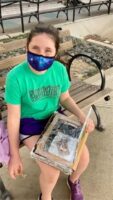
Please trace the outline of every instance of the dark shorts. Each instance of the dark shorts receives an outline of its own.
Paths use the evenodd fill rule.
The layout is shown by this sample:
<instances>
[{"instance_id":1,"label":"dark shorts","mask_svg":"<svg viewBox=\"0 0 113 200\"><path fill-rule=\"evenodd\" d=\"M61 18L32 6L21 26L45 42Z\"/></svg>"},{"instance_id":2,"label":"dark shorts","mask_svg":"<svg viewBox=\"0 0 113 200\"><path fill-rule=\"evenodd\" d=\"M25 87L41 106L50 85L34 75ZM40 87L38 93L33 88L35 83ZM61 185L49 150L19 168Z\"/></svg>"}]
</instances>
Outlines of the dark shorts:
<instances>
[{"instance_id":1,"label":"dark shorts","mask_svg":"<svg viewBox=\"0 0 113 200\"><path fill-rule=\"evenodd\" d=\"M31 118L22 118L20 121L20 142L21 142L26 139L32 136L37 135L42 135L40 134L44 131L45 127L52 116L49 117L45 119L40 119L42 120ZM62 108L58 109L58 112L63 114L63 111L60 109Z\"/></svg>"},{"instance_id":2,"label":"dark shorts","mask_svg":"<svg viewBox=\"0 0 113 200\"><path fill-rule=\"evenodd\" d=\"M40 135L43 131L49 119L49 118L41 120L37 120L32 118L24 118L20 120L20 140L21 142L26 139L34 135Z\"/></svg>"}]
</instances>

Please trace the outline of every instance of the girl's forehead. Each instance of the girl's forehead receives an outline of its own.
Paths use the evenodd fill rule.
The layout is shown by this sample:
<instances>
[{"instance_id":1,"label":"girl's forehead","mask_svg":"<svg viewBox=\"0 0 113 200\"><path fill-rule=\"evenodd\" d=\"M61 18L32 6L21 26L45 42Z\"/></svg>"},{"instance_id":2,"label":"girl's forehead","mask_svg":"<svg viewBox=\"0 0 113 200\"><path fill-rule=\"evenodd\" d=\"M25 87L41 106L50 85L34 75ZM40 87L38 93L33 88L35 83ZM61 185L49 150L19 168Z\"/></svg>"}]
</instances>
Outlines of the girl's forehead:
<instances>
[{"instance_id":1,"label":"girl's forehead","mask_svg":"<svg viewBox=\"0 0 113 200\"><path fill-rule=\"evenodd\" d=\"M54 43L55 43L55 39L54 39L53 35L52 35L45 33L40 33L32 37L31 43L33 41L37 41L35 40L40 41L44 41L42 40L46 41L44 40L49 41L50 41Z\"/></svg>"}]
</instances>

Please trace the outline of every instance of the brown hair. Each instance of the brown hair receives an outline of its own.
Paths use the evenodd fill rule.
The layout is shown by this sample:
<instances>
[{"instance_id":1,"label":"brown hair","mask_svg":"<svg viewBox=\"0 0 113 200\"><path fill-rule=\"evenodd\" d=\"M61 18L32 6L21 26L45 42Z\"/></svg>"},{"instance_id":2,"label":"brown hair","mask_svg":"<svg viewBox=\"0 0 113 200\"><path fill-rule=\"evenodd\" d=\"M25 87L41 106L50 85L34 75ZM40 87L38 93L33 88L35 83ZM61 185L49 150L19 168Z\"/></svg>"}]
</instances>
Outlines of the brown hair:
<instances>
[{"instance_id":1,"label":"brown hair","mask_svg":"<svg viewBox=\"0 0 113 200\"><path fill-rule=\"evenodd\" d=\"M27 38L27 49L29 45L29 44L34 36L37 36L38 34L45 33L49 35L50 35L50 37L54 40L56 49L56 52L58 52L59 46L59 34L58 29L50 25L46 25L45 23L40 23L32 29L29 34Z\"/></svg>"}]
</instances>

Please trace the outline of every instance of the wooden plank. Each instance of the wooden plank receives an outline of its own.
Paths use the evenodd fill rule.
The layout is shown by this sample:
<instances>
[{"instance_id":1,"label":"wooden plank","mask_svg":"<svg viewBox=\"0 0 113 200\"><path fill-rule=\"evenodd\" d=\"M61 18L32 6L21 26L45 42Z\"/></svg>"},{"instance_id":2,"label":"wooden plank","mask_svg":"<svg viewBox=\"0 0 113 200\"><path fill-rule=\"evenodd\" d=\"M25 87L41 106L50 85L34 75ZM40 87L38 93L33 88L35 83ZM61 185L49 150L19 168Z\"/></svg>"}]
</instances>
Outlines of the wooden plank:
<instances>
[{"instance_id":1,"label":"wooden plank","mask_svg":"<svg viewBox=\"0 0 113 200\"><path fill-rule=\"evenodd\" d=\"M88 98L88 96L92 95L97 92L98 92L99 88L99 86L94 87L96 86L94 85L85 85L84 87L76 88L72 93L70 90L70 95L74 98L77 103L80 101L81 101L86 98Z\"/></svg>"},{"instance_id":2,"label":"wooden plank","mask_svg":"<svg viewBox=\"0 0 113 200\"><path fill-rule=\"evenodd\" d=\"M110 94L113 90L108 88L105 89L95 94L87 99L86 99L83 101L79 103L78 104L81 109L83 109L92 105L93 104L94 104L99 100L103 99L105 96L110 95ZM72 115L69 111L66 110L64 113L69 117L73 117L73 113ZM4 111L2 112L0 112L0 113L3 117L5 112L5 117L6 115L6 111ZM74 99L75 101L77 100L75 99Z\"/></svg>"},{"instance_id":3,"label":"wooden plank","mask_svg":"<svg viewBox=\"0 0 113 200\"><path fill-rule=\"evenodd\" d=\"M3 53L14 50L15 49L21 48L25 47L26 43L26 38L22 38L24 39L14 39L13 41L5 43L0 44L0 53ZM68 30L63 30L59 31L59 37L62 38L69 36L70 36L70 31Z\"/></svg>"},{"instance_id":4,"label":"wooden plank","mask_svg":"<svg viewBox=\"0 0 113 200\"><path fill-rule=\"evenodd\" d=\"M83 109L84 109L96 103L100 100L105 98L106 96L110 95L111 92L113 92L113 90L109 88L105 88L105 89L97 93L90 97L89 97L86 99L78 103L77 103L80 108ZM65 110L64 112L69 118L70 116L70 118L74 116L74 115L69 112L70 111ZM73 98L75 101L76 103L76 98Z\"/></svg>"},{"instance_id":5,"label":"wooden plank","mask_svg":"<svg viewBox=\"0 0 113 200\"><path fill-rule=\"evenodd\" d=\"M97 101L102 99L106 96L110 94L113 90L108 88L106 88L106 89L101 91L97 93L85 100L79 103L78 104L81 109L83 109L89 106L91 106L91 105L96 103ZM71 116L73 115L69 112L67 110L66 112L65 110L65 114L70 117ZM3 110L3 116L4 114L5 110L4 112ZM74 99L75 101L77 100L75 99Z\"/></svg>"},{"instance_id":6,"label":"wooden plank","mask_svg":"<svg viewBox=\"0 0 113 200\"><path fill-rule=\"evenodd\" d=\"M26 38L22 39L18 39L10 42L0 44L0 53L3 53L15 50L15 49L24 48L26 44ZM68 41L64 43L63 42L60 46L60 52L62 51L71 49L73 47L73 43L71 39L70 42ZM65 37L70 35L70 34L69 30L62 30L64 31L59 31L59 36L61 37Z\"/></svg>"},{"instance_id":7,"label":"wooden plank","mask_svg":"<svg viewBox=\"0 0 113 200\"><path fill-rule=\"evenodd\" d=\"M79 104L78 102L79 107L82 109L92 105L93 104L97 103L99 100L104 99L104 97L110 94L113 90L109 88L105 88L105 89L97 93L85 100L80 102Z\"/></svg>"},{"instance_id":8,"label":"wooden plank","mask_svg":"<svg viewBox=\"0 0 113 200\"><path fill-rule=\"evenodd\" d=\"M72 89L70 87L70 91L71 95L76 95L82 93L84 90L87 96L89 94L90 96L90 93L94 92L100 89L100 86L98 85L94 85L88 84L84 82L83 82L79 85L80 84L76 85L75 84L75 88L74 85Z\"/></svg>"},{"instance_id":9,"label":"wooden plank","mask_svg":"<svg viewBox=\"0 0 113 200\"><path fill-rule=\"evenodd\" d=\"M5 77L0 77L0 88L3 88L5 84Z\"/></svg>"},{"instance_id":10,"label":"wooden plank","mask_svg":"<svg viewBox=\"0 0 113 200\"><path fill-rule=\"evenodd\" d=\"M60 47L58 52L59 54L63 52L65 52L73 48L73 44L72 40L68 40L70 41L67 41L63 43L60 44Z\"/></svg>"},{"instance_id":11,"label":"wooden plank","mask_svg":"<svg viewBox=\"0 0 113 200\"><path fill-rule=\"evenodd\" d=\"M24 60L25 60L26 56L26 54L23 54L18 56L12 57L10 57L4 60L0 61L0 70L7 69L16 65L20 63Z\"/></svg>"},{"instance_id":12,"label":"wooden plank","mask_svg":"<svg viewBox=\"0 0 113 200\"><path fill-rule=\"evenodd\" d=\"M59 32L59 36L60 38L70 36L70 31L68 30L62 30L60 31Z\"/></svg>"},{"instance_id":13,"label":"wooden plank","mask_svg":"<svg viewBox=\"0 0 113 200\"><path fill-rule=\"evenodd\" d=\"M4 53L10 51L21 48L24 48L26 44L26 38L22 39L14 39L13 41L5 43L0 44L0 53ZM69 36L70 36L70 31L68 30L63 30L59 31L59 37L62 38Z\"/></svg>"},{"instance_id":14,"label":"wooden plank","mask_svg":"<svg viewBox=\"0 0 113 200\"><path fill-rule=\"evenodd\" d=\"M6 43L0 44L0 53L3 53L11 51L17 49L26 47L25 46L26 42L26 38L22 39L16 40Z\"/></svg>"},{"instance_id":15,"label":"wooden plank","mask_svg":"<svg viewBox=\"0 0 113 200\"><path fill-rule=\"evenodd\" d=\"M71 57L70 55L69 57L69 55L65 53L65 55L63 55L59 56L59 58L60 62L65 63L63 64L68 65L68 62Z\"/></svg>"},{"instance_id":16,"label":"wooden plank","mask_svg":"<svg viewBox=\"0 0 113 200\"><path fill-rule=\"evenodd\" d=\"M3 53L5 50L4 44L3 43L1 44L0 42L0 53Z\"/></svg>"},{"instance_id":17,"label":"wooden plank","mask_svg":"<svg viewBox=\"0 0 113 200\"><path fill-rule=\"evenodd\" d=\"M70 92L73 93L80 93L81 90L87 89L88 86L89 88L89 86L93 88L91 89L95 89L94 90L100 87L98 86L100 85L96 85L90 84L84 81L77 78L75 78L74 82L72 79L71 83Z\"/></svg>"}]
</instances>

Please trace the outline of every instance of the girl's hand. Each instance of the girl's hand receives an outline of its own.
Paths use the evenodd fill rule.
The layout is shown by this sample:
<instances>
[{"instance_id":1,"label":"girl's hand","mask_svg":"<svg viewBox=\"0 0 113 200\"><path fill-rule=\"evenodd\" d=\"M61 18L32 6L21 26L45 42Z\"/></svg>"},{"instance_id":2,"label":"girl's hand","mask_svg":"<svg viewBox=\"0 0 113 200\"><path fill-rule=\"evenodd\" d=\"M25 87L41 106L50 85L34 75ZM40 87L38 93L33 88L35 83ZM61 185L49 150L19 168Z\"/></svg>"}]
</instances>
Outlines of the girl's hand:
<instances>
[{"instance_id":1,"label":"girl's hand","mask_svg":"<svg viewBox=\"0 0 113 200\"><path fill-rule=\"evenodd\" d=\"M90 132L94 131L95 127L94 123L92 119L88 118L87 121L85 130L87 131L85 132L92 133ZM82 116L80 120L79 118L80 123L83 124L84 124L86 117L87 116L83 116L83 118Z\"/></svg>"},{"instance_id":2,"label":"girl's hand","mask_svg":"<svg viewBox=\"0 0 113 200\"><path fill-rule=\"evenodd\" d=\"M87 121L86 126L86 130L85 128L86 132L91 133L93 130L94 132L95 126L93 120L89 118Z\"/></svg>"},{"instance_id":3,"label":"girl's hand","mask_svg":"<svg viewBox=\"0 0 113 200\"><path fill-rule=\"evenodd\" d=\"M10 159L8 167L10 176L14 179L16 179L16 176L22 176L23 174L23 165L20 157L18 156L14 157L13 155Z\"/></svg>"}]
</instances>

